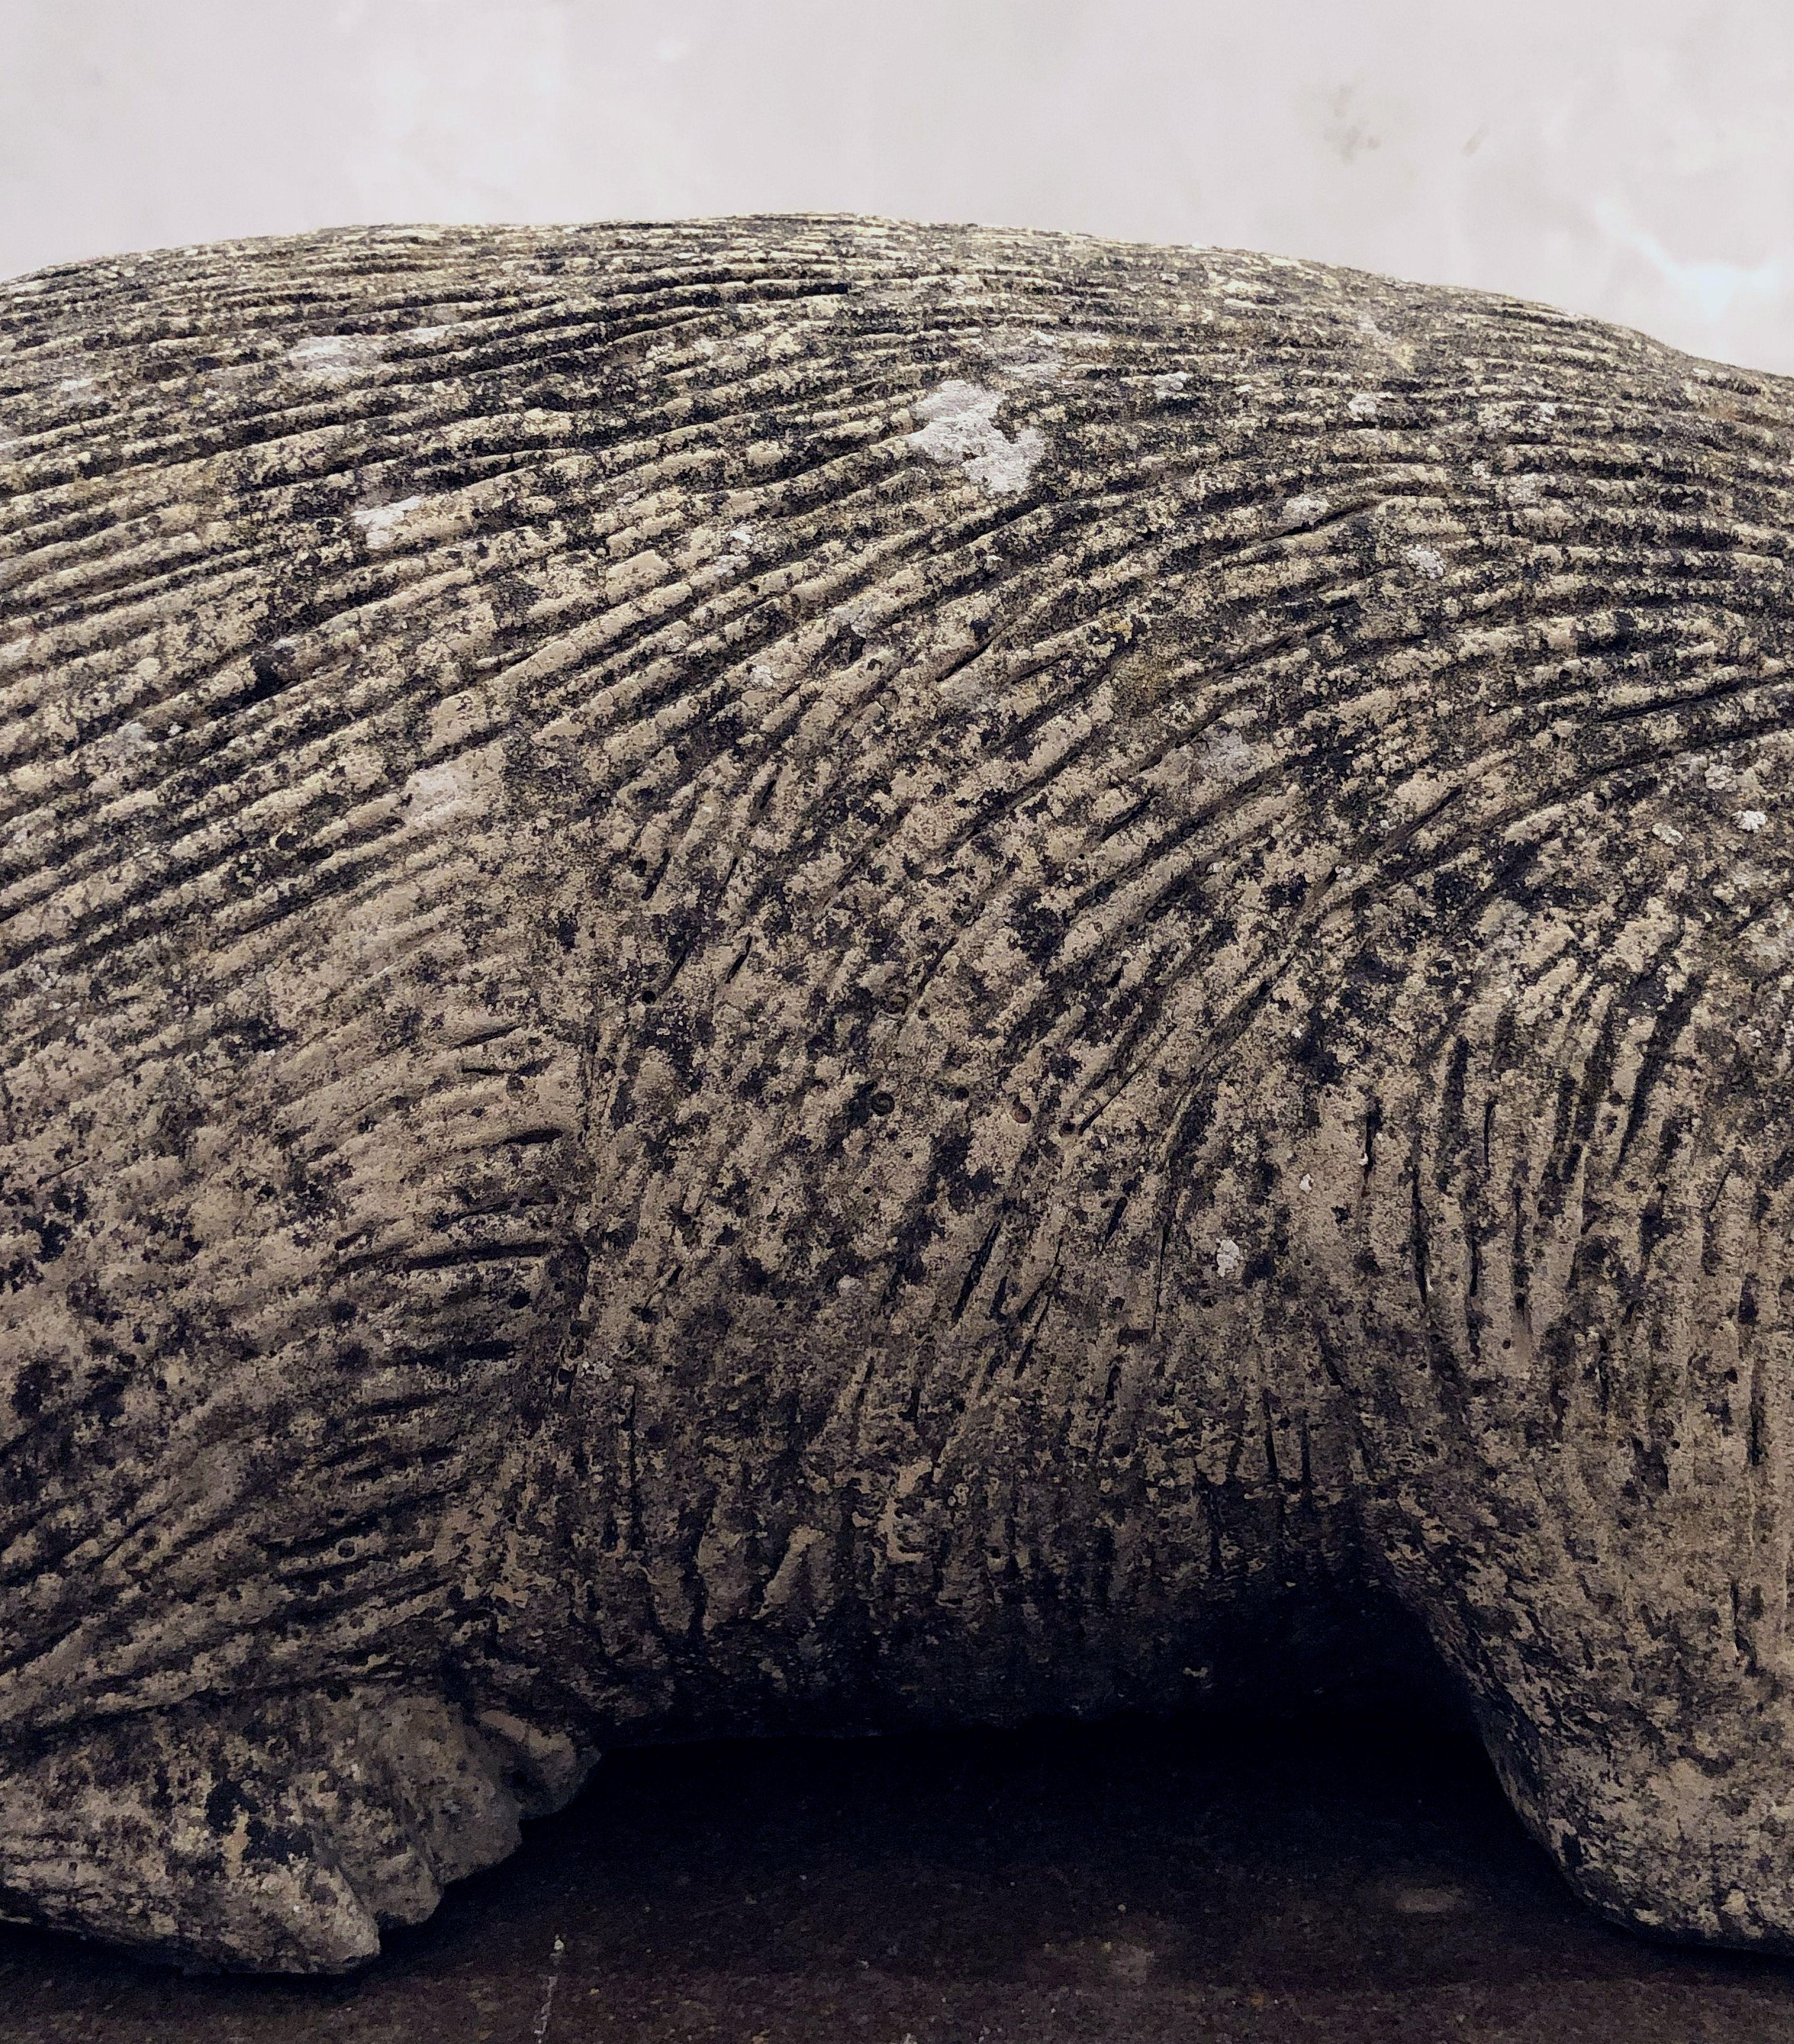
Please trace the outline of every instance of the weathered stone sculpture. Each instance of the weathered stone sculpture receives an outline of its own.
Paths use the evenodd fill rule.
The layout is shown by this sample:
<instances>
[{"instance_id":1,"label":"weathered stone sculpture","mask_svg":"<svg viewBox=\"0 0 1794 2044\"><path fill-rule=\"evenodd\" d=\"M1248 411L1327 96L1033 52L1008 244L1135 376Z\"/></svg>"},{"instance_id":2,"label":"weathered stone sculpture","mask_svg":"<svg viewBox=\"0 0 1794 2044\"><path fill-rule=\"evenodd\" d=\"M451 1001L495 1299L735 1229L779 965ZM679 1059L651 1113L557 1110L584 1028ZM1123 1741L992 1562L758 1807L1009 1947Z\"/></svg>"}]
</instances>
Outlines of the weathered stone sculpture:
<instances>
[{"instance_id":1,"label":"weathered stone sculpture","mask_svg":"<svg viewBox=\"0 0 1794 2044\"><path fill-rule=\"evenodd\" d=\"M326 1971L359 1961L624 1739L1177 1705L1240 1681L1264 1642L1337 1639L1367 1590L1411 1612L1466 1691L1515 1806L1596 1908L1666 1934L1794 1950L1794 1706L1787 1623L1794 1265L1794 388L1525 304L1262 258L841 219L580 229L343 232L88 264L0 286L0 1911L200 1964Z\"/></svg>"}]
</instances>

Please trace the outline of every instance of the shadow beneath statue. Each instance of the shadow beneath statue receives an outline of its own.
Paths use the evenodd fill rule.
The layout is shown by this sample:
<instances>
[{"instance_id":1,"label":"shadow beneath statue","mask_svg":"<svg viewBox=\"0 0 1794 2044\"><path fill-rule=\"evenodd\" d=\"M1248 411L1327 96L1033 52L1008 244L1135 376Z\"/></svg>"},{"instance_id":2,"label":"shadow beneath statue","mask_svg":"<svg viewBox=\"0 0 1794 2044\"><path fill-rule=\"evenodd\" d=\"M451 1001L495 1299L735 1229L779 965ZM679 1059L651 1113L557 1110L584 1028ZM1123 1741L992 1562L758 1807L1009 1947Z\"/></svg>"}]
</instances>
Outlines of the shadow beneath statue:
<instances>
[{"instance_id":1,"label":"shadow beneath statue","mask_svg":"<svg viewBox=\"0 0 1794 2044\"><path fill-rule=\"evenodd\" d=\"M708 2038L772 2044L1076 2039L1425 2039L1497 2032L1507 2039L1739 2040L1794 2033L1794 1965L1648 1945L1602 1925L1577 1904L1511 1815L1473 1735L1446 1697L1412 1688L1404 1696L1276 1712L1216 1712L857 1740L734 1741L614 1753L569 1810L531 1826L512 1862L452 1888L430 1923L389 1935L382 1958L348 1981L190 1978L36 1932L0 1931L9 2044L179 2035L184 2042L428 2036L444 2044Z\"/></svg>"}]
</instances>

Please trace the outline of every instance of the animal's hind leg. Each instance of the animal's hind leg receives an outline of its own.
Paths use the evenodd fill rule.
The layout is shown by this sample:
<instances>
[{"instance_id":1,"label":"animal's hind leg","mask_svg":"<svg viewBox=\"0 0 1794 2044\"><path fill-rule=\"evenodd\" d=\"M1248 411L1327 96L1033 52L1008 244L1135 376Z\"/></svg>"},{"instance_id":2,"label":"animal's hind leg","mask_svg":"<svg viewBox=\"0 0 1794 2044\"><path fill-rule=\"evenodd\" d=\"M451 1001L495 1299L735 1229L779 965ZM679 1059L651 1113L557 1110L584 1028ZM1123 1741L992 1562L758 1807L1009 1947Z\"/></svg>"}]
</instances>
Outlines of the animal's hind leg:
<instances>
[{"instance_id":1,"label":"animal's hind leg","mask_svg":"<svg viewBox=\"0 0 1794 2044\"><path fill-rule=\"evenodd\" d=\"M1488 1747L1515 1804L1577 1892L1608 1917L1661 1934L1794 1950L1794 1666L1787 1631L1788 1336L1765 1307L1755 1322L1711 1315L1692 1282L1671 1302L1693 1325L1677 1345L1655 1337L1640 1315L1630 1354L1622 1331L1562 1344L1550 1401L1526 1380L1527 1419L1496 1420L1497 1393L1476 1385L1489 1419L1477 1453L1407 1487L1408 1529L1391 1543L1391 1564L1473 1696ZM1728 1207L1750 1205L1727 1192L1707 1209L1714 1235L1724 1236ZM1736 1289L1746 1254L1724 1251L1709 1259Z\"/></svg>"},{"instance_id":2,"label":"animal's hind leg","mask_svg":"<svg viewBox=\"0 0 1794 2044\"><path fill-rule=\"evenodd\" d=\"M1511 1800L1581 1899L1611 1920L1654 1934L1734 1946L1794 1950L1794 1716L1774 1688L1738 1684L1723 1696L1709 1688L1690 1710L1642 1710L1624 1699L1533 1696L1527 1710L1508 1704L1481 1712L1485 1742Z\"/></svg>"},{"instance_id":3,"label":"animal's hind leg","mask_svg":"<svg viewBox=\"0 0 1794 2044\"><path fill-rule=\"evenodd\" d=\"M0 1754L0 1916L117 1941L190 1967L328 1973L351 1969L378 1953L381 1928L420 1921L434 1909L444 1884L502 1859L517 1844L517 1818L555 1808L576 1789L593 1758L494 1715L474 1722L436 1695L370 1686L325 1695L282 1692L210 1708L197 1703L89 1723L65 1739Z\"/></svg>"},{"instance_id":4,"label":"animal's hind leg","mask_svg":"<svg viewBox=\"0 0 1794 2044\"><path fill-rule=\"evenodd\" d=\"M1794 1078L1782 1049L1785 1001L1702 951L1681 1006L1654 989L1612 1003L1598 1028L1577 1009L1557 1028L1543 1008L1510 1028L1505 996L1468 1015L1429 1067L1409 1058L1405 1093L1384 1085L1385 1125L1408 1139L1381 1144L1367 1175L1376 1238L1357 1282L1362 1335L1345 1412L1365 1465L1364 1510L1389 1573L1469 1689L1508 1791L1574 1888L1606 1915L1655 1934L1794 1950L1794 1644L1788 1631L1790 1543L1794 1520Z\"/></svg>"}]
</instances>

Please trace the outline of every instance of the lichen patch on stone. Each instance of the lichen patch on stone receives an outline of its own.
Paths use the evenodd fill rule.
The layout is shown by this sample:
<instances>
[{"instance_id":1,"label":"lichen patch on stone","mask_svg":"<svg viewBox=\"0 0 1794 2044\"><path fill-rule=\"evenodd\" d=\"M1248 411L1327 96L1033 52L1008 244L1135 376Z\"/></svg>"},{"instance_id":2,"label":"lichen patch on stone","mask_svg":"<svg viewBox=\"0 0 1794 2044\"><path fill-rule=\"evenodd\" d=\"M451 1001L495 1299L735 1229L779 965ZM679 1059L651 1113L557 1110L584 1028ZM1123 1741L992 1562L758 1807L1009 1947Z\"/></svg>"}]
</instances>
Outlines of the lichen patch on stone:
<instances>
[{"instance_id":1,"label":"lichen patch on stone","mask_svg":"<svg viewBox=\"0 0 1794 2044\"><path fill-rule=\"evenodd\" d=\"M993 497L1016 494L1025 487L1046 448L1043 436L1035 428L1024 428L1011 438L994 423L1003 398L1000 394L985 386L953 378L920 401L914 409L924 425L908 436L909 444L937 462L958 467Z\"/></svg>"},{"instance_id":2,"label":"lichen patch on stone","mask_svg":"<svg viewBox=\"0 0 1794 2044\"><path fill-rule=\"evenodd\" d=\"M438 830L451 824L464 828L490 816L498 796L498 762L490 745L418 770L409 778L401 797L408 824L413 829Z\"/></svg>"},{"instance_id":3,"label":"lichen patch on stone","mask_svg":"<svg viewBox=\"0 0 1794 2044\"><path fill-rule=\"evenodd\" d=\"M404 525L426 502L425 498L415 494L390 503L356 508L350 515L371 551L379 551L392 546Z\"/></svg>"},{"instance_id":4,"label":"lichen patch on stone","mask_svg":"<svg viewBox=\"0 0 1794 2044\"><path fill-rule=\"evenodd\" d=\"M1062 373L1066 360L1060 340L1051 333L1026 328L1004 328L990 338L985 349L1002 375L1026 381L1049 383Z\"/></svg>"},{"instance_id":5,"label":"lichen patch on stone","mask_svg":"<svg viewBox=\"0 0 1794 2044\"><path fill-rule=\"evenodd\" d=\"M1299 530L1310 528L1317 524L1328 515L1331 507L1329 500L1323 495L1304 493L1293 496L1284 501L1278 513L1277 522L1285 530Z\"/></svg>"},{"instance_id":6,"label":"lichen patch on stone","mask_svg":"<svg viewBox=\"0 0 1794 2044\"><path fill-rule=\"evenodd\" d=\"M1254 750L1234 728L1223 724L1207 735L1200 753L1200 764L1208 775L1230 783L1239 782L1251 774L1254 763Z\"/></svg>"},{"instance_id":7,"label":"lichen patch on stone","mask_svg":"<svg viewBox=\"0 0 1794 2044\"><path fill-rule=\"evenodd\" d=\"M290 367L300 375L329 384L350 379L375 366L385 354L386 343L378 336L341 334L309 336L289 348L286 359Z\"/></svg>"}]
</instances>

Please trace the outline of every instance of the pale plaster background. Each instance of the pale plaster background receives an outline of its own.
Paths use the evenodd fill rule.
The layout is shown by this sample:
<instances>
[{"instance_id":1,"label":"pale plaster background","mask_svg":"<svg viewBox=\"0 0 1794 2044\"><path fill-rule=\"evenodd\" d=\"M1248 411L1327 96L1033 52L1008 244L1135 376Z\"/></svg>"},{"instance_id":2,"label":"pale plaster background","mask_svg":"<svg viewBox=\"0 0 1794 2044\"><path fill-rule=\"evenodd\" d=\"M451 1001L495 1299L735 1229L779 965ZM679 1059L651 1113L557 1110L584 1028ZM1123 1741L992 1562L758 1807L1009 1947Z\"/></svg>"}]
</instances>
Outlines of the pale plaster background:
<instances>
[{"instance_id":1,"label":"pale plaster background","mask_svg":"<svg viewBox=\"0 0 1794 2044\"><path fill-rule=\"evenodd\" d=\"M1519 293L1635 325L1704 354L1794 373L1794 0L0 0L0 274L135 248L371 220L536 221L815 209L1074 229L1151 240L1245 245Z\"/></svg>"}]
</instances>

